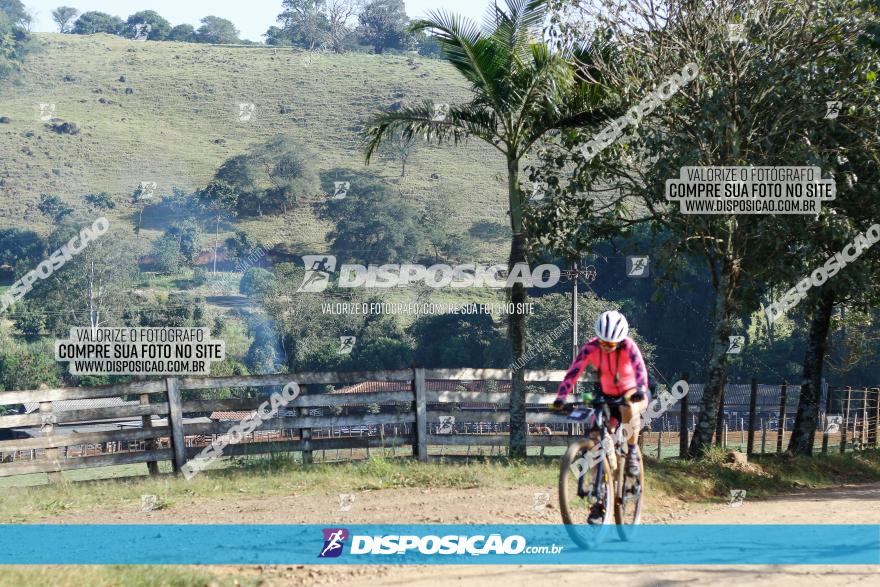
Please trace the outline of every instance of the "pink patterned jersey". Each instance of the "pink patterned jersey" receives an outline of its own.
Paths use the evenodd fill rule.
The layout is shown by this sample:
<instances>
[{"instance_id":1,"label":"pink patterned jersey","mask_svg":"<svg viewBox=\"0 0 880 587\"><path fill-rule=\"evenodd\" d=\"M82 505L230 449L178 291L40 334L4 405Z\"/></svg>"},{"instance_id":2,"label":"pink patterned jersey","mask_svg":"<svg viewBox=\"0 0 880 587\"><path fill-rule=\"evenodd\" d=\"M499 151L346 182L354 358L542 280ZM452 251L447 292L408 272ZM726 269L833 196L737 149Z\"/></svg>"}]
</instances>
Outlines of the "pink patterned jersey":
<instances>
[{"instance_id":1,"label":"pink patterned jersey","mask_svg":"<svg viewBox=\"0 0 880 587\"><path fill-rule=\"evenodd\" d=\"M594 337L584 345L569 368L558 389L557 399L564 400L574 387L585 368L590 365L599 373L602 390L605 395L617 397L634 388L647 389L648 385L647 371L641 352L635 341L628 337L623 340L615 350L607 353L602 351L599 346L598 338Z\"/></svg>"}]
</instances>

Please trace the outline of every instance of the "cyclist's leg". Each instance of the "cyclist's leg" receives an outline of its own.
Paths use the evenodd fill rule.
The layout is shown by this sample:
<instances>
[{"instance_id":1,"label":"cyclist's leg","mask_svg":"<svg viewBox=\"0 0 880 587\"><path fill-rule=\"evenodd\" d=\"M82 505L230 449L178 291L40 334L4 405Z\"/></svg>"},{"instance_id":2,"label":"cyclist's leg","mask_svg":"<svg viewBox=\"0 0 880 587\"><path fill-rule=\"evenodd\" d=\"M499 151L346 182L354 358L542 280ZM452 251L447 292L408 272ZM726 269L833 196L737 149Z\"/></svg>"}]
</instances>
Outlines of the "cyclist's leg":
<instances>
[{"instance_id":1,"label":"cyclist's leg","mask_svg":"<svg viewBox=\"0 0 880 587\"><path fill-rule=\"evenodd\" d=\"M637 449L639 433L641 426L641 415L647 409L648 401L648 396L639 401L621 405L620 410L625 432L627 436L628 449L625 469L626 473L629 477L638 477L640 473L640 465L637 456ZM635 389L627 391L626 395L630 396L635 393Z\"/></svg>"},{"instance_id":2,"label":"cyclist's leg","mask_svg":"<svg viewBox=\"0 0 880 587\"><path fill-rule=\"evenodd\" d=\"M627 442L630 447L637 445L639 432L641 428L641 416L647 408L649 399L646 395L641 401L635 402L631 401L620 405L620 410L622 422L627 425L624 429L627 435ZM627 391L625 395L630 396L637 390L632 389Z\"/></svg>"}]
</instances>

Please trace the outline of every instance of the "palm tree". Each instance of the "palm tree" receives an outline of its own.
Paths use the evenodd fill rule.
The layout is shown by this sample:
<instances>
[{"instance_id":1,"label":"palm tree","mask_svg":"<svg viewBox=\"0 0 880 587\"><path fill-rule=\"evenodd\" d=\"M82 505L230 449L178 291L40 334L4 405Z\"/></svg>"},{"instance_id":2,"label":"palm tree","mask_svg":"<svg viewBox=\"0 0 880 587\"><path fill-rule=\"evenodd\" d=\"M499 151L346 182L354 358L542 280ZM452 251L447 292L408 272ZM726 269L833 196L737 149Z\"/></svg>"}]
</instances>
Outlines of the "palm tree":
<instances>
[{"instance_id":1,"label":"palm tree","mask_svg":"<svg viewBox=\"0 0 880 587\"><path fill-rule=\"evenodd\" d=\"M596 108L603 92L599 85L588 81L582 76L573 51L568 49L553 50L539 39L548 14L547 0L505 0L506 9L492 6L482 28L466 19L443 11L431 12L427 19L415 21L410 28L414 32L430 32L441 48L445 57L469 82L474 97L467 103L442 107L430 101L377 115L366 129L366 156L367 164L382 143L400 137L406 140L420 134L428 141L459 143L472 135L486 142L503 154L506 160L510 223L512 236L508 267L527 262L528 241L524 226L524 198L519 185L520 164L538 142L554 131L586 125L605 118L604 110ZM510 457L521 458L526 455L525 389L523 368L513 369L510 405ZM515 364L524 353L526 336L525 316L511 313L508 326ZM506 291L512 303L524 303L528 297L525 287L518 282Z\"/></svg>"}]
</instances>

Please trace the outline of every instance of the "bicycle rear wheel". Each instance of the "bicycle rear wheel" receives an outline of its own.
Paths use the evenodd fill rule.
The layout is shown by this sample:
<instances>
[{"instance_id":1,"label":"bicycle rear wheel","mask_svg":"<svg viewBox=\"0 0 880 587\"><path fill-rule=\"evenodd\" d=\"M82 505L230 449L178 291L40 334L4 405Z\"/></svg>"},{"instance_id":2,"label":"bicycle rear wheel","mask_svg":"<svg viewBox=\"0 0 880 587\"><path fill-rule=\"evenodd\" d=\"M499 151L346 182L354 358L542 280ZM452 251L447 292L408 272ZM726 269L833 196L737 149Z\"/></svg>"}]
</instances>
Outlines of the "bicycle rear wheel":
<instances>
[{"instance_id":1,"label":"bicycle rear wheel","mask_svg":"<svg viewBox=\"0 0 880 587\"><path fill-rule=\"evenodd\" d=\"M623 540L628 540L633 536L640 524L642 504L645 490L644 481L644 462L640 451L637 447L637 455L640 466L640 473L637 479L633 479L624 475L624 456L618 456L619 466L615 479L615 490L614 511L616 526L619 537Z\"/></svg>"},{"instance_id":2,"label":"bicycle rear wheel","mask_svg":"<svg viewBox=\"0 0 880 587\"><path fill-rule=\"evenodd\" d=\"M606 457L591 458L591 450L596 443L588 438L570 444L561 461L559 480L559 500L562 519L568 534L577 545L583 548L590 548L602 540L612 519L612 508L610 504L614 499L614 486L611 471ZM598 501L606 503L605 516L601 525L590 525L587 521L591 507Z\"/></svg>"}]
</instances>

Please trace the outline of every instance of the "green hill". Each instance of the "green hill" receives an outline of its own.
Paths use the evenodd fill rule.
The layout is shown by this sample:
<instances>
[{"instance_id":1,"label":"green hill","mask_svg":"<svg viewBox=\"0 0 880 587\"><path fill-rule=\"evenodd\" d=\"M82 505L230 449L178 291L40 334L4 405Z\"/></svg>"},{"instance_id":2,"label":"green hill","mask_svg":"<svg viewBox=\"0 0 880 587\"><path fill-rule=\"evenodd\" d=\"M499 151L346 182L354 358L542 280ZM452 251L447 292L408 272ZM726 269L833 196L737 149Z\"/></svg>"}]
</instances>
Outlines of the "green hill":
<instances>
[{"instance_id":1,"label":"green hill","mask_svg":"<svg viewBox=\"0 0 880 587\"><path fill-rule=\"evenodd\" d=\"M191 190L205 185L222 162L282 132L315 155L319 172L338 167L364 168L359 132L371 113L401 100L466 101L469 92L459 75L445 63L416 56L312 53L286 48L219 46L164 42L136 42L109 35L80 36L53 34L35 34L41 49L28 58L18 79L0 81L0 116L11 119L0 127L0 227L26 226L44 233L51 227L35 207L41 193L55 194L72 203L91 192L108 191L119 205L110 217L130 223L135 209L129 203L131 192L144 181L157 182L157 196L170 194L173 187ZM407 166L407 176L401 179L399 163L377 160L368 169L383 176L419 207L432 198L447 198L464 227L494 223L503 225L502 235L481 243L478 261L503 260L507 246L503 234L507 232L505 186L499 175L504 171L502 158L477 140L459 148L419 145ZM323 250L329 224L316 218L307 202L284 216L264 217L239 224L256 238L288 242L296 250ZM78 125L80 134L58 134L39 119L39 103L55 104L55 117ZM239 122L239 103L255 103L256 109L250 122ZM147 238L155 237L165 222L145 219Z\"/></svg>"}]
</instances>

